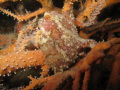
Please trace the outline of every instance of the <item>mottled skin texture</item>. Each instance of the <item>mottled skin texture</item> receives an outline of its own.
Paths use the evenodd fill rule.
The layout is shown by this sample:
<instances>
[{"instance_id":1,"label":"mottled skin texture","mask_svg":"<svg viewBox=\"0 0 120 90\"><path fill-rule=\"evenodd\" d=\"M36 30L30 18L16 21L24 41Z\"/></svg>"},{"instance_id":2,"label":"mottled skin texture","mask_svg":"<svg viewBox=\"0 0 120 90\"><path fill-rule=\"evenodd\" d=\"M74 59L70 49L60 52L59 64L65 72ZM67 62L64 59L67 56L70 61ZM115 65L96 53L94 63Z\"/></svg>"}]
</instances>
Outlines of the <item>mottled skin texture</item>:
<instances>
[{"instance_id":1,"label":"mottled skin texture","mask_svg":"<svg viewBox=\"0 0 120 90\"><path fill-rule=\"evenodd\" d=\"M33 30L28 29L27 26L24 26L22 31L20 32L16 45L16 50L22 49L24 50L29 49L27 50L36 49L40 49L44 52L45 56L45 64L46 64L51 68L55 71L54 72L62 71L67 68L72 64L74 63L76 58L79 53L79 52L81 49L82 48L91 47L89 48L95 47L93 46L97 43L93 40L87 39L83 39L79 37L76 27L74 17L72 13L72 11L68 12L64 12L61 14L55 11L50 11L52 12L47 12L44 14L44 18L38 19L38 21L36 24L36 25L31 24L31 25L33 28Z\"/></svg>"}]
</instances>

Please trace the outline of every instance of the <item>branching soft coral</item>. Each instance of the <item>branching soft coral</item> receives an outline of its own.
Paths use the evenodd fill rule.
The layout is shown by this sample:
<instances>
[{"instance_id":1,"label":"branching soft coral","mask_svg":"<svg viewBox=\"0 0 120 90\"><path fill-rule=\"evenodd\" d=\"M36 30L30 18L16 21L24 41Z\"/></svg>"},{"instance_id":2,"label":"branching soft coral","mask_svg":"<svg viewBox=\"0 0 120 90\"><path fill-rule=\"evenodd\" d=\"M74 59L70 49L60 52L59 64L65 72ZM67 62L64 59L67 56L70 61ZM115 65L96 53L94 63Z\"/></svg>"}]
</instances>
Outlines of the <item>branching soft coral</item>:
<instances>
[{"instance_id":1,"label":"branching soft coral","mask_svg":"<svg viewBox=\"0 0 120 90\"><path fill-rule=\"evenodd\" d=\"M120 38L115 38L111 40L104 42L97 43L95 40L89 39L88 39L91 35L94 35L97 31L93 32L90 34L85 36L84 29L85 28L91 28L86 31L88 32L98 28L99 32L99 28L104 26L104 22L106 26L108 24L112 25L111 24L111 22L105 23L107 20L102 22L97 22L97 17L101 12L102 9L115 3L120 3L120 1L118 0L114 2L111 0L86 0L84 4L83 5L81 13L80 10L80 6L78 12L77 17L74 16L73 12L74 2L78 2L78 0L65 0L64 1L63 9L55 7L53 3L53 0L37 0L42 6L43 7L31 13L26 10L26 14L22 15L15 14L1 7L0 8L1 11L17 19L20 23L20 24L21 25L15 28L19 31L17 39L15 43L9 47L8 47L4 49L0 50L0 78L2 79L6 75L13 75L13 71L17 75L16 71L22 71L20 70L34 67L38 67L40 68L38 72L39 74L40 72L39 78L33 78L30 74L29 78L31 79L31 83L23 89L28 90L33 89L37 86L42 89L45 90L55 90L59 88L60 89L66 89L66 87L72 85L70 86L74 89L72 90L77 90L80 88L84 90L88 90L86 89L89 88L89 82L91 75L92 66L97 64L101 64L104 59L105 56L106 58L106 51L108 55L112 49L110 49L116 45L118 46L114 49L115 53L112 53L115 58L115 60L112 72L111 77L115 78L113 74L115 72L117 77L118 76L118 66L120 64L115 63L120 61L118 60L119 56L119 49L118 51L120 42ZM80 36L82 31L83 38L79 36L77 26L82 27L83 30L80 30ZM0 4L4 2L11 1L19 1L17 0L0 0ZM112 79L109 79L109 81L107 87L109 90ZM110 33L109 36L113 33L120 30L117 30ZM113 81L118 84L116 79ZM72 84L68 80L73 81ZM82 1L79 0L82 6ZM79 82L83 80L83 81L82 84ZM82 78L83 73L84 74L84 78ZM113 38L114 37L109 37L109 39ZM33 20L32 17L36 17ZM93 29L92 26L96 26ZM115 87L114 83L112 87ZM112 22L112 24L115 23L117 22ZM87 39L82 39L86 37ZM1 44L4 42L0 42ZM65 88L64 86L63 84L65 84ZM19 28L20 26L19 30L17 28ZM117 71L114 70L117 69Z\"/></svg>"}]
</instances>

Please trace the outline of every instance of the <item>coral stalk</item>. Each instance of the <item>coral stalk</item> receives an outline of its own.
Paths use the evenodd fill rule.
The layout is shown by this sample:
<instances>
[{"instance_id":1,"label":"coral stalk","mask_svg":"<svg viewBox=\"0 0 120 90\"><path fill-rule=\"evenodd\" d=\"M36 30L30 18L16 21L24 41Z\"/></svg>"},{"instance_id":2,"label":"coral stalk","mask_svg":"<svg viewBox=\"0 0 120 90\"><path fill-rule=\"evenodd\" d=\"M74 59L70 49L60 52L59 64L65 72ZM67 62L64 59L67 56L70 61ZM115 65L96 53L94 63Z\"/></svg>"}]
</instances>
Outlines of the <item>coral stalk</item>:
<instances>
[{"instance_id":1,"label":"coral stalk","mask_svg":"<svg viewBox=\"0 0 120 90\"><path fill-rule=\"evenodd\" d=\"M8 55L2 56L0 56L0 76L5 76L7 73L8 75L11 74L13 72L15 72L19 69L24 69L30 67L43 66L44 64L44 59L45 61L44 56L42 52L43 51L37 50L34 51L24 51L12 53Z\"/></svg>"}]
</instances>

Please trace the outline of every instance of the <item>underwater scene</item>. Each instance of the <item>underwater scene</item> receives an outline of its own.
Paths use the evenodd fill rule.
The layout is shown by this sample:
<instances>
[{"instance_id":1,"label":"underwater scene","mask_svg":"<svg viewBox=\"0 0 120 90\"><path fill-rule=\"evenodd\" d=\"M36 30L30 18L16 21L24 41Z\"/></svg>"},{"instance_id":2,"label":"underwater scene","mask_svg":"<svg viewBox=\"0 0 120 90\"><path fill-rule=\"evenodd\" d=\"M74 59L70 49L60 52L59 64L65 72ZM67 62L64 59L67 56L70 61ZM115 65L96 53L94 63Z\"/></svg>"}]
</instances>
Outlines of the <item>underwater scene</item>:
<instances>
[{"instance_id":1,"label":"underwater scene","mask_svg":"<svg viewBox=\"0 0 120 90\"><path fill-rule=\"evenodd\" d=\"M0 0L0 90L120 90L120 0Z\"/></svg>"}]
</instances>

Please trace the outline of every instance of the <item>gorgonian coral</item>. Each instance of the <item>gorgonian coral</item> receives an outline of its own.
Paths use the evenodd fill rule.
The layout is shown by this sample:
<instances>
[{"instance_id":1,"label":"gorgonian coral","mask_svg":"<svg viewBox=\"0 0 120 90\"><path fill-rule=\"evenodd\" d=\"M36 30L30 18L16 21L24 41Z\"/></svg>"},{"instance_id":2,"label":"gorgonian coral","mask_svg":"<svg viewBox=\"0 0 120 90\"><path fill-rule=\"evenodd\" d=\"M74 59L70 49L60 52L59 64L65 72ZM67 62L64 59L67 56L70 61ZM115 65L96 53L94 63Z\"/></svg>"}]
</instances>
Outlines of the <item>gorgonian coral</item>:
<instances>
[{"instance_id":1,"label":"gorgonian coral","mask_svg":"<svg viewBox=\"0 0 120 90\"><path fill-rule=\"evenodd\" d=\"M2 88L8 89L16 87L19 89L19 86L23 85L25 86L24 90L28 90L32 89L37 86L44 90L52 90L61 89L65 90L70 89L76 90L81 89L85 90L91 87L95 88L99 88L99 84L98 82L100 78L101 72L104 71L103 68L99 69L98 67L94 69L98 69L99 75L93 72L94 65L101 65L101 67L110 66L112 69L112 64L103 65L106 60L112 57L116 60L118 59L119 55L118 53L120 48L120 38L112 38L115 37L119 37L119 33L116 34L116 32L119 32L119 24L120 20L113 21L109 21L111 18L107 18L103 21L104 16L100 18L99 14L105 15L103 12L105 8L114 4L120 2L119 0L114 1L112 0L63 0L57 1L64 3L60 7L56 0L39 0L35 1L31 0L24 0L21 2L18 0L0 0L0 10L4 13L13 17L18 20L17 24L15 26L14 34L11 34L13 37L5 35L7 39L10 37L9 43L7 42L3 42L4 38L2 34L0 43L1 47L0 54L0 80L4 85ZM103 88L110 88L112 79L109 79L109 83ZM28 84L28 82L26 78L28 75L32 82ZM119 71L117 67L115 67L116 63L115 62L112 73L114 73L115 68ZM31 8L30 10L34 12L29 12L26 8ZM8 28L7 26L6 31L1 31L2 33L7 32ZM89 79L91 76L93 80L89 81ZM10 8L12 11L6 9L4 8ZM116 82L117 87L119 86L118 82ZM19 81L19 85L15 84ZM33 76L38 77L33 79ZM120 76L115 72L118 77ZM109 32L110 27L112 29ZM98 43L97 41L103 41ZM113 77L113 74L111 74L111 77ZM31 1L32 5L29 4ZM9 1L14 1L10 3ZM15 37L17 38L15 42ZM105 39L105 42L102 40ZM15 1L15 5L13 2ZM81 84L83 87L81 88Z\"/></svg>"}]
</instances>

